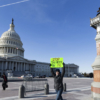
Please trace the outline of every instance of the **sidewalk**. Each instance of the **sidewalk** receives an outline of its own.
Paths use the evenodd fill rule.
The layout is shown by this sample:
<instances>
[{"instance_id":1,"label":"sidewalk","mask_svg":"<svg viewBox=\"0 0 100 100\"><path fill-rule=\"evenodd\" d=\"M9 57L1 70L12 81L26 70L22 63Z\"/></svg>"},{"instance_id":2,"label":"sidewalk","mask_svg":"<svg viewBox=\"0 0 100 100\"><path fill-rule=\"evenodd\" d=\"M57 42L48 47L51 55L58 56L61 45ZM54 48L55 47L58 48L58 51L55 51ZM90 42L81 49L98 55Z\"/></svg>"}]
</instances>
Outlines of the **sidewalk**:
<instances>
[{"instance_id":1,"label":"sidewalk","mask_svg":"<svg viewBox=\"0 0 100 100\"><path fill-rule=\"evenodd\" d=\"M82 97L78 99L81 100L93 100L93 97L92 99L91 94L87 96L82 98Z\"/></svg>"},{"instance_id":2,"label":"sidewalk","mask_svg":"<svg viewBox=\"0 0 100 100\"><path fill-rule=\"evenodd\" d=\"M40 95L42 96L39 95L38 99L37 96L33 96L35 95L31 96L28 96L24 98L20 99L14 99L17 100L55 100L56 96L51 96L51 98L49 94L49 96L47 95ZM90 95L88 96L83 98L81 97L78 98L80 99L76 98L78 99L68 98L68 95L66 99L65 98L62 100L93 100ZM48 96L48 97L47 98L47 96ZM65 96L64 95L64 97L65 97Z\"/></svg>"}]
</instances>

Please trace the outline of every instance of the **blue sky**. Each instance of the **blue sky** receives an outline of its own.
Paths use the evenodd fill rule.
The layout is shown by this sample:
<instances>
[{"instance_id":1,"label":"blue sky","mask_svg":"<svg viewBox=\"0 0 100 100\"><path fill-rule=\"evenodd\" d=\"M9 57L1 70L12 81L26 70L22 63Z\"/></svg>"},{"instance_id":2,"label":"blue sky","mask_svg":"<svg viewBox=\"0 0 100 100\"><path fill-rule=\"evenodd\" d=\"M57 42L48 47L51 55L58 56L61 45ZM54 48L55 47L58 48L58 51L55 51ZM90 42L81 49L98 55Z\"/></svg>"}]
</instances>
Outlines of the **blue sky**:
<instances>
[{"instance_id":1,"label":"blue sky","mask_svg":"<svg viewBox=\"0 0 100 100\"><path fill-rule=\"evenodd\" d=\"M14 18L15 30L19 35L20 36L23 43L23 47L25 50L24 57L31 60L36 60L42 62L50 62L50 58L55 57L63 57L66 64L71 63L75 63L73 64L79 65L79 72L88 72L86 73L93 72L93 71L91 66L95 59L96 55L96 44L95 40L96 34L96 30L90 27L90 18L94 18L96 16L98 8L100 7L100 0L25 0L0 0L0 36L1 36L3 32L7 31L9 28L9 24L11 23L11 19Z\"/></svg>"}]
</instances>

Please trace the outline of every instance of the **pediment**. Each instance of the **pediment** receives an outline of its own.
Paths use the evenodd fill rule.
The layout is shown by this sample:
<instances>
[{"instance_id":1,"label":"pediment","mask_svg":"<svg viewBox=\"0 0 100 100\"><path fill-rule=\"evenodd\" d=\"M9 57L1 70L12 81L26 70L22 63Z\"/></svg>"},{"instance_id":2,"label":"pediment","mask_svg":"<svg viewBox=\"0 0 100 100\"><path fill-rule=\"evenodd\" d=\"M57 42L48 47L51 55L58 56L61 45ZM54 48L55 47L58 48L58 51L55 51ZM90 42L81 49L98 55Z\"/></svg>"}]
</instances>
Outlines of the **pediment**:
<instances>
[{"instance_id":1,"label":"pediment","mask_svg":"<svg viewBox=\"0 0 100 100\"><path fill-rule=\"evenodd\" d=\"M30 61L22 57L16 56L14 57L9 57L6 59L13 60L21 61L25 62Z\"/></svg>"}]
</instances>

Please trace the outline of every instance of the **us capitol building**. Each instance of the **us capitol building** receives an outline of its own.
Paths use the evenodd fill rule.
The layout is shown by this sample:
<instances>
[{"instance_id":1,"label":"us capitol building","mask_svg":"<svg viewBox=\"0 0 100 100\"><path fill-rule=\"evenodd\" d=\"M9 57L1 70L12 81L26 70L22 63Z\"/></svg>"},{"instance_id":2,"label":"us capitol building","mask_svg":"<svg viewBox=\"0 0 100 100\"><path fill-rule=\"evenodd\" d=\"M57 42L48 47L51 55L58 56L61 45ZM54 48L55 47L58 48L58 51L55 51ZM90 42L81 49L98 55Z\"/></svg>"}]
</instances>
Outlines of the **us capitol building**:
<instances>
[{"instance_id":1,"label":"us capitol building","mask_svg":"<svg viewBox=\"0 0 100 100\"><path fill-rule=\"evenodd\" d=\"M50 68L49 64L51 63L39 62L35 60L29 60L24 58L24 51L25 51L23 47L23 44L21 40L19 35L18 35L14 29L15 25L14 27L13 19L12 18L12 23L10 25L10 29L2 34L1 38L0 39L0 73L2 74L4 71L9 77L9 75L14 76L20 76L25 74L29 74L28 73L33 75L36 76L42 75L51 76ZM74 64L65 64L65 76L69 76L75 73L79 73L79 66L78 66Z\"/></svg>"}]
</instances>

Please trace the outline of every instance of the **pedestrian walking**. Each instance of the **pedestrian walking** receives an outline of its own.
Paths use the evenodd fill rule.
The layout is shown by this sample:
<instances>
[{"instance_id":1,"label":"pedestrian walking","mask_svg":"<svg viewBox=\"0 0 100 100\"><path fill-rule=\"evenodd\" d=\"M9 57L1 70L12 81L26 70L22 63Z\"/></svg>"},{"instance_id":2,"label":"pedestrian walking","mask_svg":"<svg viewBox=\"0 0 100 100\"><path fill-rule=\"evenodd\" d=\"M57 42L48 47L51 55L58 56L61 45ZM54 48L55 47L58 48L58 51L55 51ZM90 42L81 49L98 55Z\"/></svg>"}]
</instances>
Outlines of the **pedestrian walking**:
<instances>
[{"instance_id":1,"label":"pedestrian walking","mask_svg":"<svg viewBox=\"0 0 100 100\"><path fill-rule=\"evenodd\" d=\"M54 88L57 94L56 99L57 100L63 100L62 96L63 88L63 77L65 73L65 63L63 63L62 74L59 69L56 69L56 74L54 73L53 68L51 68L51 72L53 77L54 77ZM50 65L51 67L51 64Z\"/></svg>"},{"instance_id":2,"label":"pedestrian walking","mask_svg":"<svg viewBox=\"0 0 100 100\"><path fill-rule=\"evenodd\" d=\"M4 72L3 75L0 77L4 79L3 80L2 85L4 91L8 86L7 84L8 80L6 75L5 74Z\"/></svg>"}]
</instances>

